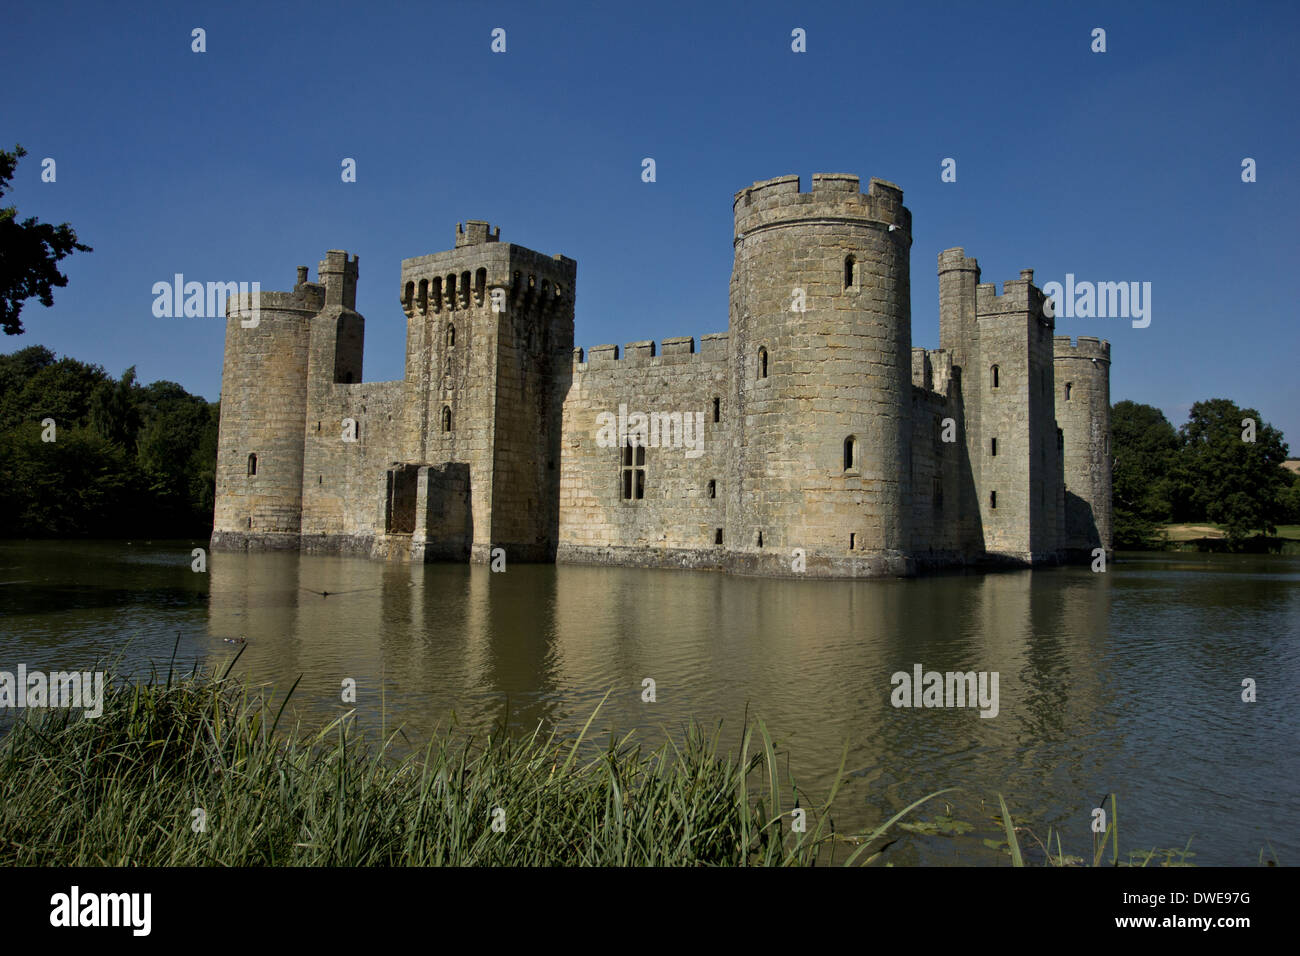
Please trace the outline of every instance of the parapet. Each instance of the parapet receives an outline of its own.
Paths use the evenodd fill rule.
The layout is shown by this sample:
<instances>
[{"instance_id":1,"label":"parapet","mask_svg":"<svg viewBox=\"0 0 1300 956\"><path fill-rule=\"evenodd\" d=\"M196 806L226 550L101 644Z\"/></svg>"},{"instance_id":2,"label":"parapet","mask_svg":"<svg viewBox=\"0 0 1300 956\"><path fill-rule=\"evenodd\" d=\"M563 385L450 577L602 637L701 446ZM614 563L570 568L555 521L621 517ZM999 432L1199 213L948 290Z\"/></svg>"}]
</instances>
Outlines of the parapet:
<instances>
[{"instance_id":1,"label":"parapet","mask_svg":"<svg viewBox=\"0 0 1300 956\"><path fill-rule=\"evenodd\" d=\"M800 193L800 177L792 175L757 182L735 194L733 205L736 239L740 240L754 231L775 225L807 222L852 220L896 227L911 241L911 215L903 204L903 191L893 183L873 178L866 193L861 192L859 176L850 174L813 174L812 192Z\"/></svg>"},{"instance_id":2,"label":"parapet","mask_svg":"<svg viewBox=\"0 0 1300 956\"><path fill-rule=\"evenodd\" d=\"M464 224L458 223L456 227L455 248L491 242L499 242L500 230L499 226L492 230L488 222L479 220L467 220Z\"/></svg>"},{"instance_id":3,"label":"parapet","mask_svg":"<svg viewBox=\"0 0 1300 956\"><path fill-rule=\"evenodd\" d=\"M655 357L656 353L656 343L652 340L645 340L625 344L624 349L625 362L636 362Z\"/></svg>"},{"instance_id":4,"label":"parapet","mask_svg":"<svg viewBox=\"0 0 1300 956\"><path fill-rule=\"evenodd\" d=\"M700 350L696 352L694 336L664 338L658 349L653 339L628 343L621 348L612 344L598 345L586 350L574 347L573 360L575 371L608 367L629 368L654 364L675 365L693 362L715 363L727 360L729 333L713 333L700 336Z\"/></svg>"},{"instance_id":5,"label":"parapet","mask_svg":"<svg viewBox=\"0 0 1300 956\"><path fill-rule=\"evenodd\" d=\"M942 251L938 258L938 273L941 275L947 272L957 271L975 272L977 284L979 280L980 269L977 259L965 255L964 247L956 247Z\"/></svg>"},{"instance_id":6,"label":"parapet","mask_svg":"<svg viewBox=\"0 0 1300 956\"><path fill-rule=\"evenodd\" d=\"M1020 279L1004 281L1002 295L998 294L996 283L979 283L976 287L976 314L979 316L1029 313L1036 316L1043 316L1042 307L1046 297L1033 283L1033 270L1022 270Z\"/></svg>"},{"instance_id":7,"label":"parapet","mask_svg":"<svg viewBox=\"0 0 1300 956\"><path fill-rule=\"evenodd\" d=\"M1109 363L1111 359L1111 342L1092 336L1078 336L1077 345L1073 344L1070 336L1054 336L1054 358L1058 360L1075 358L1102 361Z\"/></svg>"}]
</instances>

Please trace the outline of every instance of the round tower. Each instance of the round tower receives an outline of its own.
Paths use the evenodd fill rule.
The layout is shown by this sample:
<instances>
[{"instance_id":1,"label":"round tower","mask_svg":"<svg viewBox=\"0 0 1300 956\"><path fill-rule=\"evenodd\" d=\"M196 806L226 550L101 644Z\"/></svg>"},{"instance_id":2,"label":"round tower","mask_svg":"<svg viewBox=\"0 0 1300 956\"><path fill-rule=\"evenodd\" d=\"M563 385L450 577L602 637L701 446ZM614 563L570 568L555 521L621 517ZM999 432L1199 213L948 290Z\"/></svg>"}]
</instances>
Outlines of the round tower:
<instances>
[{"instance_id":1,"label":"round tower","mask_svg":"<svg viewBox=\"0 0 1300 956\"><path fill-rule=\"evenodd\" d=\"M213 549L298 547L302 512L302 478L311 318L326 304L323 286L306 282L306 268L301 268L294 292L244 292L228 301L222 385L212 544Z\"/></svg>"},{"instance_id":2,"label":"round tower","mask_svg":"<svg viewBox=\"0 0 1300 956\"><path fill-rule=\"evenodd\" d=\"M911 370L909 259L912 221L898 186L873 178L865 194L856 175L815 174L810 193L800 193L798 176L787 176L758 183L735 194L735 230L729 343L732 379L733 474L728 482L728 545L740 566L788 565L794 548L806 553L806 573L849 575L909 573Z\"/></svg>"},{"instance_id":3,"label":"round tower","mask_svg":"<svg viewBox=\"0 0 1300 956\"><path fill-rule=\"evenodd\" d=\"M1110 441L1110 400L1109 395L1110 343L1094 337L1079 336L1075 346L1068 335L1054 338L1054 369L1056 389L1055 413L1063 444L1065 499L1065 549L1075 559L1088 558L1097 546L1112 552L1112 463Z\"/></svg>"}]
</instances>

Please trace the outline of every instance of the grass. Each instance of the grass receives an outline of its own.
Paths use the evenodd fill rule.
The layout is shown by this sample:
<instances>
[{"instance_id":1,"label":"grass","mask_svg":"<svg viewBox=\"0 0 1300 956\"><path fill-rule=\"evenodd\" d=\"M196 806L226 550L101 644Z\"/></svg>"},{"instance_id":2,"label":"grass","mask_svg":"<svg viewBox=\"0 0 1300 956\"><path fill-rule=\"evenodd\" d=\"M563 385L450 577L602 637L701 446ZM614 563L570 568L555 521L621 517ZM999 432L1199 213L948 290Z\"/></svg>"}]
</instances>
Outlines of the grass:
<instances>
[{"instance_id":1,"label":"grass","mask_svg":"<svg viewBox=\"0 0 1300 956\"><path fill-rule=\"evenodd\" d=\"M598 747L589 735L599 706L574 740L532 736L440 734L422 750L396 755L395 733L371 742L357 727L353 711L341 715L315 732L280 727L292 689L278 702L229 677L230 666L221 676L196 670L179 679L110 683L101 717L88 721L73 709L27 710L0 741L0 865L17 866L495 866L748 866L865 865L883 860L891 828L930 838L963 836L979 829L946 811L933 821L903 820L946 789L917 800L866 834L838 834L830 813L844 781L847 747L829 795L814 802L780 768L777 746L761 719L744 728L737 757L723 751L718 735L691 724L682 739L645 752L629 733ZM1013 818L1001 793L993 818L1006 838L982 843L1009 856L1013 866L1190 865L1191 847L1132 851L1121 861L1115 796L1110 795L1104 832L1095 834L1090 859L1064 853L1059 832L1041 841L1024 821Z\"/></svg>"},{"instance_id":2,"label":"grass","mask_svg":"<svg viewBox=\"0 0 1300 956\"><path fill-rule=\"evenodd\" d=\"M718 737L691 725L682 740L645 753L629 733L595 749L588 738L595 712L578 738L439 735L421 752L396 757L393 736L368 742L349 711L315 732L280 728L288 696L277 704L230 677L193 671L186 677L110 686L101 718L89 721L69 709L26 712L0 743L0 864L36 866L218 866L579 865L619 866L864 864L879 859L884 832L930 797L912 804L867 835L837 835L829 812L840 785L817 804L781 773L774 742L761 720L745 728L737 757L722 753Z\"/></svg>"},{"instance_id":3,"label":"grass","mask_svg":"<svg viewBox=\"0 0 1300 956\"><path fill-rule=\"evenodd\" d=\"M1172 550L1191 550L1214 551L1224 550L1227 543L1227 533L1222 525L1209 522L1173 524L1164 526L1162 531L1167 547ZM1261 533L1252 535L1241 546L1242 550L1257 552L1263 551L1287 554L1300 553L1300 525L1278 525L1273 536L1266 537Z\"/></svg>"}]
</instances>

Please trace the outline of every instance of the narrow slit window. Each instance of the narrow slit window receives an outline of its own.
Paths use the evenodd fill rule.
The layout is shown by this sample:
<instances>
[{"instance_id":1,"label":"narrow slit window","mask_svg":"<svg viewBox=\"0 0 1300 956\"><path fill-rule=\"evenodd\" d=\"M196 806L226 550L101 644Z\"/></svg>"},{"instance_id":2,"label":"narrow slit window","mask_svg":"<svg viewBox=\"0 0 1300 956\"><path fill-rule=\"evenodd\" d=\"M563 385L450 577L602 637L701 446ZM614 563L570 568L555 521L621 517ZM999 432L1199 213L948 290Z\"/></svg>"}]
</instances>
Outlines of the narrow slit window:
<instances>
[{"instance_id":1,"label":"narrow slit window","mask_svg":"<svg viewBox=\"0 0 1300 956\"><path fill-rule=\"evenodd\" d=\"M845 290L849 290L855 287L856 271L856 258L852 255L846 256L844 267L844 286Z\"/></svg>"},{"instance_id":2,"label":"narrow slit window","mask_svg":"<svg viewBox=\"0 0 1300 956\"><path fill-rule=\"evenodd\" d=\"M1072 384L1073 383L1067 382L1064 389L1064 398L1067 402L1071 400Z\"/></svg>"},{"instance_id":3,"label":"narrow slit window","mask_svg":"<svg viewBox=\"0 0 1300 956\"><path fill-rule=\"evenodd\" d=\"M715 531L714 544L717 545L723 545L723 529L718 527Z\"/></svg>"},{"instance_id":4,"label":"narrow slit window","mask_svg":"<svg viewBox=\"0 0 1300 956\"><path fill-rule=\"evenodd\" d=\"M442 432L446 433L452 431L452 414L449 406L444 405L441 414Z\"/></svg>"},{"instance_id":5,"label":"narrow slit window","mask_svg":"<svg viewBox=\"0 0 1300 956\"><path fill-rule=\"evenodd\" d=\"M844 440L843 449L843 470L846 472L854 470L856 466L856 441L854 436L849 436Z\"/></svg>"},{"instance_id":6,"label":"narrow slit window","mask_svg":"<svg viewBox=\"0 0 1300 956\"><path fill-rule=\"evenodd\" d=\"M991 367L991 387L995 389L1000 388L1000 372L998 364Z\"/></svg>"},{"instance_id":7,"label":"narrow slit window","mask_svg":"<svg viewBox=\"0 0 1300 956\"><path fill-rule=\"evenodd\" d=\"M707 488L708 498L712 499L716 499L716 480L709 480Z\"/></svg>"},{"instance_id":8,"label":"narrow slit window","mask_svg":"<svg viewBox=\"0 0 1300 956\"><path fill-rule=\"evenodd\" d=\"M849 550L855 550L856 540L856 533L850 533Z\"/></svg>"},{"instance_id":9,"label":"narrow slit window","mask_svg":"<svg viewBox=\"0 0 1300 956\"><path fill-rule=\"evenodd\" d=\"M720 397L713 397L713 422L716 423L720 422Z\"/></svg>"},{"instance_id":10,"label":"narrow slit window","mask_svg":"<svg viewBox=\"0 0 1300 956\"><path fill-rule=\"evenodd\" d=\"M255 454L249 454L247 461L247 475L251 477L257 475L257 468L258 464L257 455Z\"/></svg>"},{"instance_id":11,"label":"narrow slit window","mask_svg":"<svg viewBox=\"0 0 1300 956\"><path fill-rule=\"evenodd\" d=\"M990 449L991 457L996 457L998 453L998 445L997 438L995 437L991 439Z\"/></svg>"},{"instance_id":12,"label":"narrow slit window","mask_svg":"<svg viewBox=\"0 0 1300 956\"><path fill-rule=\"evenodd\" d=\"M997 507L997 491L990 491L990 508L995 510Z\"/></svg>"},{"instance_id":13,"label":"narrow slit window","mask_svg":"<svg viewBox=\"0 0 1300 956\"><path fill-rule=\"evenodd\" d=\"M758 351L758 377L765 380L768 376L768 353L766 347L760 347Z\"/></svg>"},{"instance_id":14,"label":"narrow slit window","mask_svg":"<svg viewBox=\"0 0 1300 956\"><path fill-rule=\"evenodd\" d=\"M455 329L454 324L448 323L445 334L445 343L447 348L451 348L455 346Z\"/></svg>"}]
</instances>

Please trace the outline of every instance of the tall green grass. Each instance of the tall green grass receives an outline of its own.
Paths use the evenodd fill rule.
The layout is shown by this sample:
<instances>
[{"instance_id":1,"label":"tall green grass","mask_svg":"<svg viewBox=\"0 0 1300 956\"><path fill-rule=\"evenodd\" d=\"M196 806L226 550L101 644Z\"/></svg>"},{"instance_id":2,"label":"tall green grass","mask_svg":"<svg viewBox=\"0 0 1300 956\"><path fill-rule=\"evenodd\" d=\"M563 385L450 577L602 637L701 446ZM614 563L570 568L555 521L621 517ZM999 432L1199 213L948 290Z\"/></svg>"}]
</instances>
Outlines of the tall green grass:
<instances>
[{"instance_id":1,"label":"tall green grass","mask_svg":"<svg viewBox=\"0 0 1300 956\"><path fill-rule=\"evenodd\" d=\"M0 865L395 866L399 865L620 866L861 864L879 858L879 840L892 825L930 797L919 800L867 835L836 835L830 812L840 786L816 804L780 771L775 744L761 721L745 729L736 757L696 724L682 739L645 752L629 733L596 748L589 736L595 712L575 741L541 736L440 734L421 751L398 757L393 735L370 741L349 712L316 731L280 727L288 696L276 703L228 676L194 671L178 680L111 685L98 720L64 710L28 712L0 742ZM795 807L803 809L804 832L795 829Z\"/></svg>"}]
</instances>

